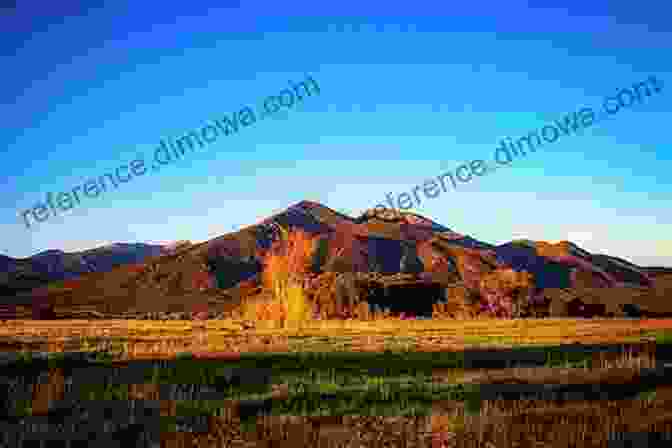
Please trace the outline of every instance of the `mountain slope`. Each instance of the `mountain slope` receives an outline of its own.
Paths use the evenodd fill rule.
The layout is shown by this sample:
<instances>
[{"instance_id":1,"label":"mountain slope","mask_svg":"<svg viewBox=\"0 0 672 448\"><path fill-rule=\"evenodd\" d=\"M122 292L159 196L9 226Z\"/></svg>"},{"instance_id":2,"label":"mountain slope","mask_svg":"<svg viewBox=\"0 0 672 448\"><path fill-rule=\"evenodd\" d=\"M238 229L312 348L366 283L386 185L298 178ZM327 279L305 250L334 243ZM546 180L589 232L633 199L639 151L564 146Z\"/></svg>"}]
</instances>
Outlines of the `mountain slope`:
<instances>
[{"instance_id":1,"label":"mountain slope","mask_svg":"<svg viewBox=\"0 0 672 448\"><path fill-rule=\"evenodd\" d=\"M133 244L118 243L115 244L78 252L68 253L58 250L48 250L27 258L19 259L4 256L0 256L0 296L9 296L43 286L51 282L74 279L86 274L96 272L108 272L116 266L141 262L149 257L157 257L167 252L162 246L137 243Z\"/></svg>"},{"instance_id":2,"label":"mountain slope","mask_svg":"<svg viewBox=\"0 0 672 448\"><path fill-rule=\"evenodd\" d=\"M610 300L615 303L624 303L646 296L649 309L662 302L660 290L656 290L653 272L616 257L591 253L566 240L555 244L539 241L519 240L495 246L459 233L416 214L404 213L377 216L370 210L355 219L314 202L302 201L256 224L196 245L178 245L172 252L156 254L161 248L147 249L154 256L141 262L125 260L137 264L115 268L105 274L90 274L58 291L40 290L55 304L65 306L100 304L122 311L130 308L163 309L168 306L182 308L240 297L247 286L258 284L264 254L280 236L281 228L300 229L328 241L327 267L339 259L356 272L377 272L388 275L399 273L402 255L407 248L414 246L425 270L432 279L445 287L458 285L472 291L482 291L484 278L488 278L489 285L496 284L493 275L511 276L513 272L526 271L532 275L535 295L539 297L559 295L594 300ZM58 253L46 253L38 257L43 266L50 260L60 260ZM86 254L79 254L80 259L87 261Z\"/></svg>"}]
</instances>

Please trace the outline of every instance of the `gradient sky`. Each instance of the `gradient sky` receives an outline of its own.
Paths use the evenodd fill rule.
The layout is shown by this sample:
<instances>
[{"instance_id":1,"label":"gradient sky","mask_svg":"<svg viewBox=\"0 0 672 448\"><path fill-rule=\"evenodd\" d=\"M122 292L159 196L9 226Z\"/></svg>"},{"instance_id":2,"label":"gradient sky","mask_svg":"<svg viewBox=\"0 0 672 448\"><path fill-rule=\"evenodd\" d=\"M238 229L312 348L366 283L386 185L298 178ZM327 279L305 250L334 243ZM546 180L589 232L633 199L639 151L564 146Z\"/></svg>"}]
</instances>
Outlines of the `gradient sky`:
<instances>
[{"instance_id":1,"label":"gradient sky","mask_svg":"<svg viewBox=\"0 0 672 448\"><path fill-rule=\"evenodd\" d=\"M383 201L388 191L396 195L473 159L491 159L501 137L519 137L584 106L598 108L603 98L654 74L667 85L661 92L578 135L565 136L524 159L421 204L414 211L456 231L496 245L516 238L553 241L569 239L590 251L619 256L644 265L672 265L672 140L669 127L672 107L672 6L669 2L539 1L476 2L431 2L228 2L166 2L159 4L117 0L109 7L63 6L82 2L23 2L14 9L0 8L1 125L0 204L0 254L23 258L47 249L81 250L115 242L203 241L254 223L305 198L354 215ZM147 160L162 138L179 136L248 105L255 105L310 73L322 91L290 110L257 122L159 171L149 173L27 230L19 213L45 200L46 193L67 191L143 154Z\"/></svg>"}]
</instances>

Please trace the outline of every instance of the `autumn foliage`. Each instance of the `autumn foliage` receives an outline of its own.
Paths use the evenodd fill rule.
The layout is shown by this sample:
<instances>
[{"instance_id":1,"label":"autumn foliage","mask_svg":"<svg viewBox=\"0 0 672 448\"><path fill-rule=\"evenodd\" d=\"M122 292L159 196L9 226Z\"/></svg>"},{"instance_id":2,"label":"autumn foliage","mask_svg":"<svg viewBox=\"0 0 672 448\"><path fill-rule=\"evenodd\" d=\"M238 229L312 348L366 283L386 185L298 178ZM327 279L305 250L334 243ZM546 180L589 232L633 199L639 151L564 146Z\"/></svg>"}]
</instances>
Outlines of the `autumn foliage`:
<instances>
[{"instance_id":1,"label":"autumn foliage","mask_svg":"<svg viewBox=\"0 0 672 448\"><path fill-rule=\"evenodd\" d=\"M295 322L299 322L310 317L311 307L304 290L304 279L309 272L312 256L317 247L317 240L305 232L299 229L290 232L281 228L281 239L275 242L263 260L262 284L273 293L273 302L265 304L260 304L257 309L257 318Z\"/></svg>"},{"instance_id":2,"label":"autumn foliage","mask_svg":"<svg viewBox=\"0 0 672 448\"><path fill-rule=\"evenodd\" d=\"M262 279L264 286L274 291L278 288L285 287L288 283L301 280L303 276L309 272L309 265L311 257L316 246L316 240L307 233L301 230L297 230L290 232L284 231L282 239L275 242L266 256L263 261L264 268Z\"/></svg>"},{"instance_id":3,"label":"autumn foliage","mask_svg":"<svg viewBox=\"0 0 672 448\"><path fill-rule=\"evenodd\" d=\"M524 310L529 303L531 296L531 291L534 284L532 275L524 271L518 272L511 269L501 268L493 271L483 276L480 281L479 286L480 294L482 299L481 306L483 311L495 317L509 318L518 317Z\"/></svg>"},{"instance_id":4,"label":"autumn foliage","mask_svg":"<svg viewBox=\"0 0 672 448\"><path fill-rule=\"evenodd\" d=\"M269 303L261 303L257 305L256 316L258 320L265 320L286 321L287 315L287 310L285 304L278 302L274 301Z\"/></svg>"}]
</instances>

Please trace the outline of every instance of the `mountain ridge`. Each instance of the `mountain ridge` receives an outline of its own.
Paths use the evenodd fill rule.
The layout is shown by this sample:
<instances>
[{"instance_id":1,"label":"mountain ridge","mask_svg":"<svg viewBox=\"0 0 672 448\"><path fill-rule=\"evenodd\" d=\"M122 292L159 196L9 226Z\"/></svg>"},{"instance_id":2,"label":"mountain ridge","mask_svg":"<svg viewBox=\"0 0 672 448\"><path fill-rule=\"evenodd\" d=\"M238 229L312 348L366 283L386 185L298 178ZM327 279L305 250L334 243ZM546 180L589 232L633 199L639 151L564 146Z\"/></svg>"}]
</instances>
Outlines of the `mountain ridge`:
<instances>
[{"instance_id":1,"label":"mountain ridge","mask_svg":"<svg viewBox=\"0 0 672 448\"><path fill-rule=\"evenodd\" d=\"M378 272L382 275L399 275L402 255L410 247L415 248L425 274L448 289L458 284L471 291L482 291L484 280L497 275L511 276L505 272L526 272L532 275L535 296L555 291L573 291L576 296L627 294L656 291L656 282L672 272L658 267L655 272L620 258L602 254L594 254L569 241L552 242L520 240L494 245L457 232L415 213L388 210L383 213L367 210L354 219L319 203L311 201L301 201L252 225L199 243L176 242L169 251L163 245L140 261L133 261L104 272L89 272L67 284L66 288L36 289L39 293L53 298L60 294L55 303L84 305L93 296L101 303L121 309L142 306L147 307L188 307L190 303L203 303L239 290L242 285L258 285L263 269L262 259L273 243L280 239L281 229L300 229L315 238L325 239L329 248L324 265L332 265L337 258L345 261L352 272L367 273ZM658 292L652 293L651 300L643 305L654 308L661 304ZM622 301L632 300L631 296L623 297Z\"/></svg>"},{"instance_id":2,"label":"mountain ridge","mask_svg":"<svg viewBox=\"0 0 672 448\"><path fill-rule=\"evenodd\" d=\"M158 256L169 252L163 246L140 243L116 243L79 251L67 252L55 249L46 250L29 257L21 258L14 258L6 256L0 256L0 295L8 295L28 291L56 281L75 279L85 274L96 272L108 272L118 265L141 262L150 256Z\"/></svg>"}]
</instances>

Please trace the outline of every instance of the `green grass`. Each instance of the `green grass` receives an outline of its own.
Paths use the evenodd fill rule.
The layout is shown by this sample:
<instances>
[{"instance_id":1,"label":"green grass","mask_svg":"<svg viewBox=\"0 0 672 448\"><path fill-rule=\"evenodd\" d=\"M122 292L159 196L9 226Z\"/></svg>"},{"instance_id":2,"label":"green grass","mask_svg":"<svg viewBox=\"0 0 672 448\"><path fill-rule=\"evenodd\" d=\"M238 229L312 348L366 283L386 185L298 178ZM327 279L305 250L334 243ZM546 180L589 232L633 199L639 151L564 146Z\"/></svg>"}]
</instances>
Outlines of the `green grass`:
<instances>
[{"instance_id":1,"label":"green grass","mask_svg":"<svg viewBox=\"0 0 672 448\"><path fill-rule=\"evenodd\" d=\"M319 383L318 385L318 389L319 393L331 393L335 392L339 390L339 385L335 383L327 382L323 383Z\"/></svg>"},{"instance_id":2,"label":"green grass","mask_svg":"<svg viewBox=\"0 0 672 448\"><path fill-rule=\"evenodd\" d=\"M639 393L637 399L641 400L650 401L655 399L656 397L656 391L655 389L653 390L649 390L643 391Z\"/></svg>"},{"instance_id":3,"label":"green grass","mask_svg":"<svg viewBox=\"0 0 672 448\"><path fill-rule=\"evenodd\" d=\"M429 374L434 369L460 369L466 366L464 352L441 352L437 353L397 350L396 347L402 347L409 342L403 339L391 338L386 351L377 353L344 351L336 352L253 353L241 353L240 360L234 362L205 360L194 360L190 352L178 353L176 360L166 362L158 375L159 382L198 383L204 381L214 381L217 369L225 366L235 368L264 368L271 369L275 378L284 371L291 371L315 369L323 372L334 369L348 376L367 369L384 367L387 376L399 376L411 371ZM511 358L515 363L516 353L543 353L546 359L545 366L550 367L592 367L592 353L580 351L568 352L557 346L551 347L519 347L511 350ZM126 351L126 340L120 339L101 342L102 338L89 338L81 341L81 351L92 352L98 362L108 363ZM672 332L656 332L656 336L658 344L672 344ZM54 353L49 356L50 366L54 367L63 363L68 364L61 353ZM31 361L29 353L22 352L19 363ZM486 339L465 336L466 342L486 341Z\"/></svg>"},{"instance_id":4,"label":"green grass","mask_svg":"<svg viewBox=\"0 0 672 448\"><path fill-rule=\"evenodd\" d=\"M388 336L384 338L384 349L394 352L408 352L412 351L415 345L415 337L395 336Z\"/></svg>"},{"instance_id":5,"label":"green grass","mask_svg":"<svg viewBox=\"0 0 672 448\"><path fill-rule=\"evenodd\" d=\"M217 385L222 400L269 399L271 395L271 384L245 387L231 385L223 386L222 379L225 369L269 369L271 383L288 385L288 400L273 400L273 414L278 415L388 415L431 415L431 407L434 400L448 400L465 401L469 413L479 412L481 402L477 385L448 384L433 382L431 378L434 369L455 369L459 371L464 368L464 353L405 353L391 351L384 353L305 353L283 354L272 353L242 354L240 360L234 362L194 360L189 353L183 353L175 361L158 361L144 370L144 382L148 384L186 384ZM592 354L581 351L565 352L558 347L535 348L545 352L545 367L592 368ZM98 384L80 386L80 396L85 400L128 400L128 384ZM177 400L184 412L196 412L215 415L224 408L221 400ZM56 367L68 363L61 352L49 355L48 367ZM657 343L672 343L672 332L657 332ZM96 354L98 362L108 363L113 357L109 352L102 351ZM35 363L29 352L22 352L18 364ZM30 403L17 402L17 413L30 412ZM655 398L655 391L644 391L641 396L643 400ZM115 350L114 340L110 347Z\"/></svg>"},{"instance_id":6,"label":"green grass","mask_svg":"<svg viewBox=\"0 0 672 448\"><path fill-rule=\"evenodd\" d=\"M664 330L660 331L654 332L657 344L672 344L672 331L668 330Z\"/></svg>"},{"instance_id":7,"label":"green grass","mask_svg":"<svg viewBox=\"0 0 672 448\"><path fill-rule=\"evenodd\" d=\"M378 382L374 385L344 386L332 383L304 384L295 383L290 388L288 400L273 401L272 415L354 415L358 414L381 415L430 415L432 402L436 399L463 399L462 386L451 385L411 384L402 385L392 380ZM78 387L78 394L81 401L129 400L129 384L87 384ZM224 404L222 400L176 400L177 415L223 415ZM29 415L31 400L15 401L15 415ZM234 398L247 400L254 399L262 400L271 398L270 391L263 394L241 394Z\"/></svg>"},{"instance_id":8,"label":"green grass","mask_svg":"<svg viewBox=\"0 0 672 448\"><path fill-rule=\"evenodd\" d=\"M33 399L19 399L17 400L13 400L13 409L14 415L22 417L27 416L32 416L32 407Z\"/></svg>"},{"instance_id":9,"label":"green grass","mask_svg":"<svg viewBox=\"0 0 672 448\"><path fill-rule=\"evenodd\" d=\"M316 369L273 372L272 384L286 383L288 387L288 399L272 401L272 415L373 415L408 416L431 415L433 401L438 400L465 401L465 412L471 416L480 412L482 402L478 384L441 383L433 382L430 377L421 372L416 375L394 375L392 371L384 374L369 374L362 372ZM241 387L217 388L220 392L218 399L187 400L175 400L179 415L222 415L224 407L223 400L271 399L271 384L258 387L254 392ZM182 365L183 370L169 367L155 366L147 370L147 383L211 384L221 372L214 369L208 373L193 371ZM76 385L81 401L129 400L129 384L99 384ZM31 401L21 402L17 400L15 413L29 416ZM638 399L651 400L655 398L655 391L643 391ZM553 361L568 363L567 359L558 358Z\"/></svg>"},{"instance_id":10,"label":"green grass","mask_svg":"<svg viewBox=\"0 0 672 448\"><path fill-rule=\"evenodd\" d=\"M564 352L557 349L550 349L546 351L546 359L545 366L548 367L571 368L593 368L593 358L592 354L581 351L571 352Z\"/></svg>"}]
</instances>

